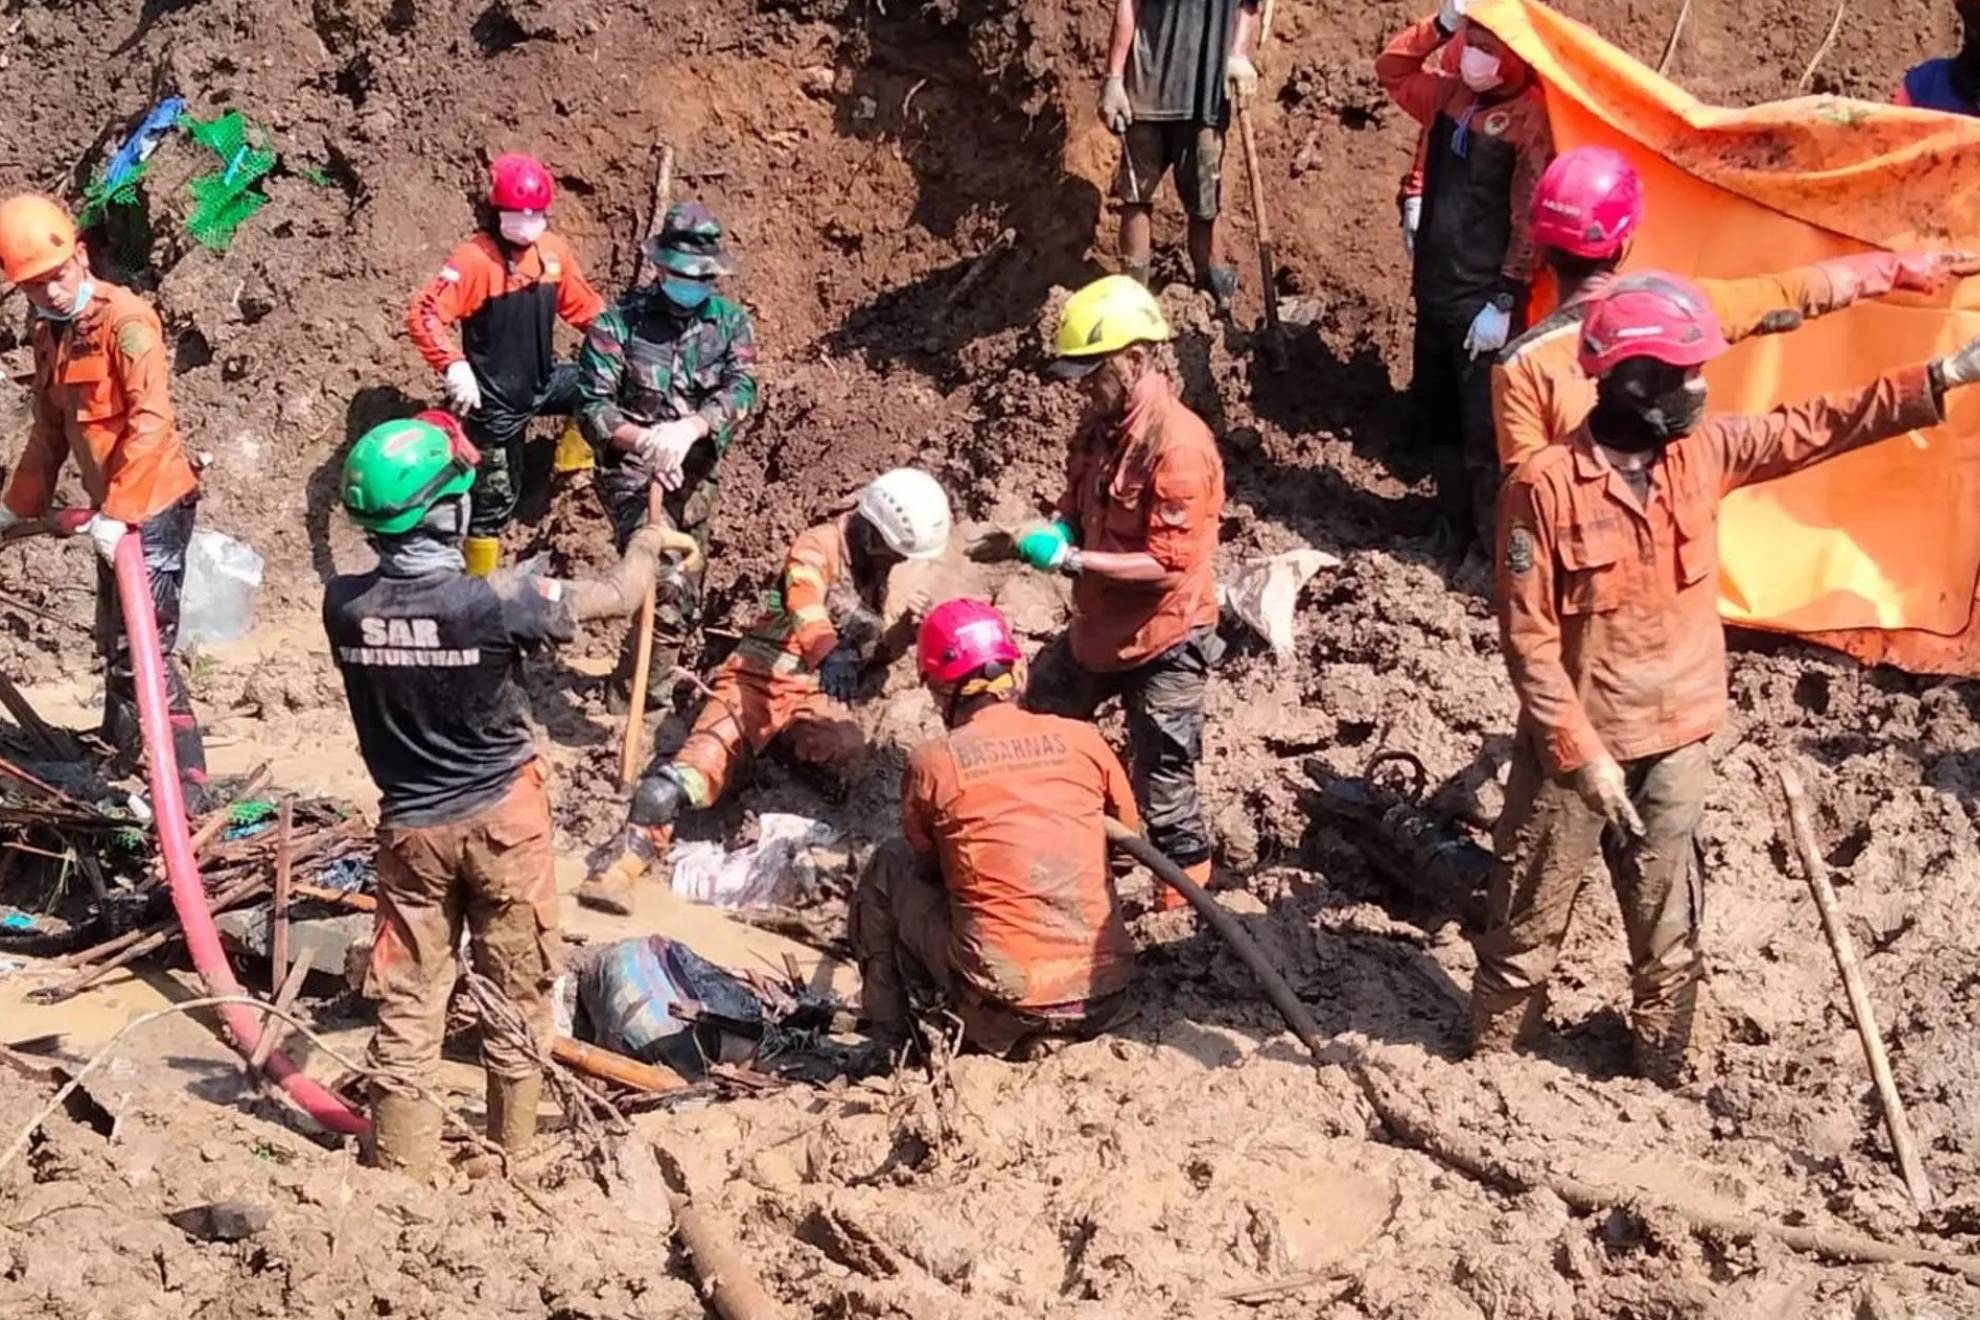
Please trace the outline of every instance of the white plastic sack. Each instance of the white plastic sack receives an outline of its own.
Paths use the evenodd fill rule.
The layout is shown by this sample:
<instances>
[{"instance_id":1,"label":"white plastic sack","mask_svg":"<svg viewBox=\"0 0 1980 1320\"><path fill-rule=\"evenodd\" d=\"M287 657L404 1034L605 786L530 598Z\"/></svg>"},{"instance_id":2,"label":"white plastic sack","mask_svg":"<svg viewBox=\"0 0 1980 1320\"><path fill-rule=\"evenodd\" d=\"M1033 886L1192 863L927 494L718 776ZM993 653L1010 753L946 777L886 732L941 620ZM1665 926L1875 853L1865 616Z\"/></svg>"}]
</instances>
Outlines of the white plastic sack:
<instances>
[{"instance_id":1,"label":"white plastic sack","mask_svg":"<svg viewBox=\"0 0 1980 1320\"><path fill-rule=\"evenodd\" d=\"M1226 603L1269 644L1280 659L1291 658L1295 645L1294 622L1297 600L1305 585L1323 568L1337 567L1343 562L1335 555L1309 548L1289 552L1243 566L1226 593Z\"/></svg>"},{"instance_id":2,"label":"white plastic sack","mask_svg":"<svg viewBox=\"0 0 1980 1320\"><path fill-rule=\"evenodd\" d=\"M718 842L703 841L674 844L673 892L680 897L725 908L792 906L817 887L817 866L811 850L835 843L841 831L826 823L792 813L761 813L756 841L731 852Z\"/></svg>"},{"instance_id":3,"label":"white plastic sack","mask_svg":"<svg viewBox=\"0 0 1980 1320\"><path fill-rule=\"evenodd\" d=\"M181 645L223 643L238 640L251 631L254 597L263 580L263 560L251 547L210 529L196 529L188 548L179 637Z\"/></svg>"}]
</instances>

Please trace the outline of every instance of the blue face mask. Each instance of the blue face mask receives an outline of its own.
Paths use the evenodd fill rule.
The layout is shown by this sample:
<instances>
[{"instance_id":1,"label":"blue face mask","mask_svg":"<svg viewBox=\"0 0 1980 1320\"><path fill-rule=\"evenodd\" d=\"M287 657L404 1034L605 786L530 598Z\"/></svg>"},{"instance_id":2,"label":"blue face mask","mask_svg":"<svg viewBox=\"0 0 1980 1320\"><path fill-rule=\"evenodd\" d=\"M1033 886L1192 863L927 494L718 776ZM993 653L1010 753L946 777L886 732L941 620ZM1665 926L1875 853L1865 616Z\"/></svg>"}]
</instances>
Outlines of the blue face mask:
<instances>
[{"instance_id":1,"label":"blue face mask","mask_svg":"<svg viewBox=\"0 0 1980 1320\"><path fill-rule=\"evenodd\" d=\"M664 297L675 306L684 311L698 310L707 300L713 291L707 282L686 278L670 277L662 280L660 287Z\"/></svg>"},{"instance_id":2,"label":"blue face mask","mask_svg":"<svg viewBox=\"0 0 1980 1320\"><path fill-rule=\"evenodd\" d=\"M59 322L72 322L86 310L93 298L94 286L92 281L86 279L80 284L74 306L68 312L58 312L51 309L36 307L34 312L44 319Z\"/></svg>"}]
</instances>

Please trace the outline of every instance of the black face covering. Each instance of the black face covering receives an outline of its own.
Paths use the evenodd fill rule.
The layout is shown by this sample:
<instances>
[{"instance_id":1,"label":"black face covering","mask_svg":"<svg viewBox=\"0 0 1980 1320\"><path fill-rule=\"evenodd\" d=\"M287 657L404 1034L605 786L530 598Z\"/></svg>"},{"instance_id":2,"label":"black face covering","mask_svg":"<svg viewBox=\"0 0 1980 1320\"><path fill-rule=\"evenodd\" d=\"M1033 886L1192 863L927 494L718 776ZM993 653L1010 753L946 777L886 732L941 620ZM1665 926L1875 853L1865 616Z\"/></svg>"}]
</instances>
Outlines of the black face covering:
<instances>
[{"instance_id":1,"label":"black face covering","mask_svg":"<svg viewBox=\"0 0 1980 1320\"><path fill-rule=\"evenodd\" d=\"M1684 371L1655 362L1636 360L1626 362L1598 384L1598 401L1588 421L1597 442L1624 453L1645 453L1655 451L1691 433L1703 419L1706 396L1687 387Z\"/></svg>"}]
</instances>

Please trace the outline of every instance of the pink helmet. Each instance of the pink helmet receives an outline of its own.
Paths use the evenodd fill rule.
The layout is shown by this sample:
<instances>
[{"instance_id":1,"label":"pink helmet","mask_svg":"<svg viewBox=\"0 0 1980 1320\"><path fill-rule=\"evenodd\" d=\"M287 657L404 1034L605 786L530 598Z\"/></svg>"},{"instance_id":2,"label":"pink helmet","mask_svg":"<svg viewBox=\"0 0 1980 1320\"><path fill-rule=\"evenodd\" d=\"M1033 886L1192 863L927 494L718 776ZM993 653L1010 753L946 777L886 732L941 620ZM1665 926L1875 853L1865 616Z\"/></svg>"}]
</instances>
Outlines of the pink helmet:
<instances>
[{"instance_id":1,"label":"pink helmet","mask_svg":"<svg viewBox=\"0 0 1980 1320\"><path fill-rule=\"evenodd\" d=\"M1617 256L1637 228L1645 207L1640 176L1621 154L1606 147L1578 147L1557 157L1544 172L1534 200L1533 240L1541 246L1586 259L1604 259Z\"/></svg>"},{"instance_id":2,"label":"pink helmet","mask_svg":"<svg viewBox=\"0 0 1980 1320\"><path fill-rule=\"evenodd\" d=\"M1665 272L1646 272L1617 281L1589 310L1582 324L1579 363L1585 375L1600 379L1628 358L1647 357L1669 365L1686 368L1701 365L1726 351L1727 345L1717 314L1701 290L1685 278Z\"/></svg>"},{"instance_id":3,"label":"pink helmet","mask_svg":"<svg viewBox=\"0 0 1980 1320\"><path fill-rule=\"evenodd\" d=\"M499 211L518 211L547 212L554 198L554 184L548 171L536 157L519 153L506 153L497 157L492 164L489 203Z\"/></svg>"},{"instance_id":4,"label":"pink helmet","mask_svg":"<svg viewBox=\"0 0 1980 1320\"><path fill-rule=\"evenodd\" d=\"M918 642L918 669L925 681L946 686L958 685L989 665L1014 666L1023 656L1003 616L991 605L974 599L951 599L933 608L921 624Z\"/></svg>"}]
</instances>

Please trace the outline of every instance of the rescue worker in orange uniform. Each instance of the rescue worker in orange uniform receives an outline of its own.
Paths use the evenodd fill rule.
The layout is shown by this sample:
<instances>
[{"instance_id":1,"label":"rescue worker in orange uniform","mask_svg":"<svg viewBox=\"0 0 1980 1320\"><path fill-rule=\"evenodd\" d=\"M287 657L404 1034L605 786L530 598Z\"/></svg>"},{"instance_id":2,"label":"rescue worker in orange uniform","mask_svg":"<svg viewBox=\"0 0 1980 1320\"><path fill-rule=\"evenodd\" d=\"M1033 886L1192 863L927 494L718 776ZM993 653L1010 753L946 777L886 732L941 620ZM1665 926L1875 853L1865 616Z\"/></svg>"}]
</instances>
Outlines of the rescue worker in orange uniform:
<instances>
[{"instance_id":1,"label":"rescue worker in orange uniform","mask_svg":"<svg viewBox=\"0 0 1980 1320\"><path fill-rule=\"evenodd\" d=\"M182 671L173 657L187 560L199 495L198 480L182 444L169 391L170 366L159 316L138 294L93 277L72 219L58 203L41 195L19 195L0 204L0 269L32 305L32 424L0 504L0 530L49 515L60 469L73 456L89 507L64 519L61 530L88 536L98 553L95 639L106 664L106 697L101 732L122 763L135 764L142 740L133 669L112 564L117 546L129 529L139 532L164 661L173 747L190 814L204 808L207 780L203 742Z\"/></svg>"},{"instance_id":2,"label":"rescue worker in orange uniform","mask_svg":"<svg viewBox=\"0 0 1980 1320\"><path fill-rule=\"evenodd\" d=\"M1214 564L1225 494L1222 463L1209 428L1180 400L1153 353L1172 333L1153 295L1127 276L1109 276L1081 289L1068 301L1060 322L1052 375L1080 382L1087 410L1070 450L1067 485L1055 521L1022 528L1014 543L1015 556L1035 569L1072 577L1073 615L1069 629L1042 651L1030 674L1024 701L1031 710L1090 721L1101 705L1117 697L1125 704L1134 780L1152 841L1201 885L1210 880L1212 846L1197 784L1209 673L1222 654ZM1185 906L1182 896L1162 886L1155 900L1161 910Z\"/></svg>"},{"instance_id":3,"label":"rescue worker in orange uniform","mask_svg":"<svg viewBox=\"0 0 1980 1320\"><path fill-rule=\"evenodd\" d=\"M1117 756L1090 724L1024 711L1015 700L1023 685L1023 657L1003 617L986 603L958 598L937 606L921 625L917 665L948 731L913 751L903 783L903 837L877 849L852 899L848 925L861 970L863 1016L878 1039L900 1040L916 996L946 1000L962 1021L967 1042L999 1055L1037 1035L1092 1035L1124 1018L1134 956L1108 861L1106 818L1139 829L1131 785Z\"/></svg>"},{"instance_id":4,"label":"rescue worker in orange uniform","mask_svg":"<svg viewBox=\"0 0 1980 1320\"><path fill-rule=\"evenodd\" d=\"M937 558L947 549L951 526L950 502L938 481L922 471L905 468L883 474L863 488L853 511L806 530L790 547L783 574L781 596L714 673L707 696L682 747L656 759L636 788L626 828L598 856L577 897L586 906L623 915L633 912L636 884L670 848L674 823L682 811L707 809L723 795L738 768L786 734L797 761L845 771L863 755L864 738L848 707L859 698L865 672L906 652L927 602L908 598L891 621L884 616L892 571L906 561Z\"/></svg>"},{"instance_id":5,"label":"rescue worker in orange uniform","mask_svg":"<svg viewBox=\"0 0 1980 1320\"><path fill-rule=\"evenodd\" d=\"M1467 0L1445 0L1440 10L1397 35L1378 57L1374 70L1388 96L1425 128L1429 141L1419 144L1423 182L1413 242L1412 294L1416 307L1410 394L1422 440L1436 480L1439 545L1457 558L1474 545L1487 548L1498 475L1493 449L1489 371L1493 357L1523 325L1538 255L1529 227L1535 189L1553 151L1544 93L1530 68L1491 32L1466 18ZM1445 47L1460 43L1455 69ZM1406 193L1405 234L1411 217Z\"/></svg>"},{"instance_id":6,"label":"rescue worker in orange uniform","mask_svg":"<svg viewBox=\"0 0 1980 1320\"><path fill-rule=\"evenodd\" d=\"M1708 741L1723 725L1727 701L1724 631L1718 616L1717 521L1723 495L1943 420L1946 392L1980 381L1980 340L1932 364L1896 370L1865 387L1756 415L1706 417L1702 366L1727 346L1707 296L1677 275L1648 273L1620 280L1588 308L1580 332L1581 369L1597 383L1597 404L1567 441L1536 452L1509 478L1500 514L1499 604L1505 653L1522 714L1497 844L1502 865L1492 887L1488 928L1480 939L1472 1002L1476 1047L1485 1052L1527 1042L1541 1025L1546 993L1588 865L1601 852L1620 901L1630 949L1636 1062L1641 1074L1667 1086L1684 1079L1702 971L1700 940L1703 877L1695 866L1694 839L1712 778Z\"/></svg>"},{"instance_id":7,"label":"rescue worker in orange uniform","mask_svg":"<svg viewBox=\"0 0 1980 1320\"><path fill-rule=\"evenodd\" d=\"M1558 282L1560 305L1507 347L1492 370L1494 422L1500 463L1508 472L1536 449L1566 439L1595 406L1596 386L1578 366L1580 329L1589 308L1614 284L1645 212L1640 176L1620 153L1601 147L1580 147L1558 156L1544 175L1534 204L1533 233ZM1697 281L1730 344L1754 334L1782 332L1862 300L1898 291L1937 292L1954 276L1974 273L1973 255L1958 250L1923 250L1903 253L1869 252L1766 275Z\"/></svg>"},{"instance_id":8,"label":"rescue worker in orange uniform","mask_svg":"<svg viewBox=\"0 0 1980 1320\"><path fill-rule=\"evenodd\" d=\"M483 461L476 470L472 518L465 554L470 574L484 577L500 563L500 536L513 517L521 494L524 442L529 424L536 416L572 416L580 402L577 364L555 361L553 338L557 320L585 332L606 306L586 279L570 243L549 229L547 215L556 195L552 176L538 159L519 153L506 153L494 159L481 230L454 249L434 280L414 297L407 314L407 330L424 359L442 376L448 405L461 417Z\"/></svg>"}]
</instances>

